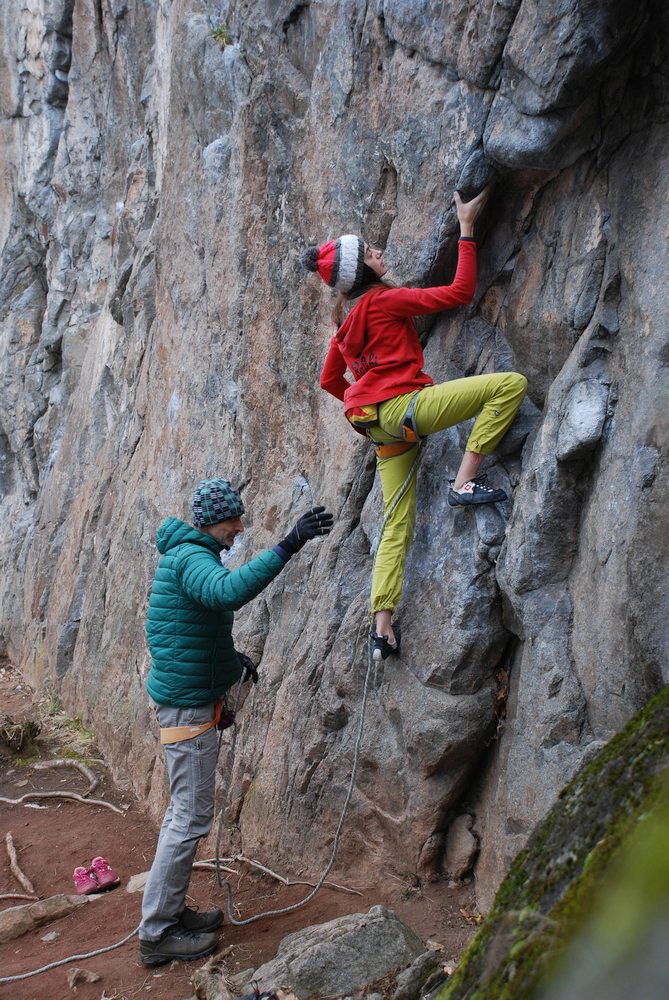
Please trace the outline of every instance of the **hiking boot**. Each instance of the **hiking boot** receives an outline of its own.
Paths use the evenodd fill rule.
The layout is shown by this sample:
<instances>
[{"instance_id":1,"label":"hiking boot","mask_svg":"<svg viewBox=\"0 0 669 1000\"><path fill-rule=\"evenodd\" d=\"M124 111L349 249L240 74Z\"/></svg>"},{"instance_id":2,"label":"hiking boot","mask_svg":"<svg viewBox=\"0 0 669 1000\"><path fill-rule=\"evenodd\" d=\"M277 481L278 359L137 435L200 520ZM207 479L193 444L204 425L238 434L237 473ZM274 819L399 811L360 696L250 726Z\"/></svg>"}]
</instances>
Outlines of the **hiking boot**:
<instances>
[{"instance_id":1,"label":"hiking boot","mask_svg":"<svg viewBox=\"0 0 669 1000\"><path fill-rule=\"evenodd\" d=\"M370 632L370 639L372 643L372 659L376 662L387 659L390 655L399 653L401 638L399 624L392 626L395 634L395 643L391 644L388 640L388 635L379 635L372 630Z\"/></svg>"},{"instance_id":2,"label":"hiking boot","mask_svg":"<svg viewBox=\"0 0 669 1000\"><path fill-rule=\"evenodd\" d=\"M209 911L199 912L186 906L179 918L179 924L181 928L189 931L200 932L210 932L219 928L224 923L224 918L223 911L219 908L215 908Z\"/></svg>"},{"instance_id":3,"label":"hiking boot","mask_svg":"<svg viewBox=\"0 0 669 1000\"><path fill-rule=\"evenodd\" d=\"M178 923L165 930L159 939L154 941L140 939L140 960L146 966L156 966L173 960L188 961L199 959L207 956L215 950L219 942L219 938L217 934L210 932L197 932L184 929Z\"/></svg>"},{"instance_id":4,"label":"hiking boot","mask_svg":"<svg viewBox=\"0 0 669 1000\"><path fill-rule=\"evenodd\" d=\"M501 502L508 499L506 492L501 489L493 489L485 485L488 476L484 473L469 481L463 485L462 492L454 490L452 486L449 490L447 501L449 506L455 508L462 506Z\"/></svg>"},{"instance_id":5,"label":"hiking boot","mask_svg":"<svg viewBox=\"0 0 669 1000\"><path fill-rule=\"evenodd\" d=\"M92 871L85 867L80 866L74 869L73 880L77 894L82 895L86 895L99 892L100 887Z\"/></svg>"},{"instance_id":6,"label":"hiking boot","mask_svg":"<svg viewBox=\"0 0 669 1000\"><path fill-rule=\"evenodd\" d=\"M116 872L112 869L107 860L102 857L97 857L92 860L91 864L90 873L97 881L98 886L100 890L112 888L120 883L120 879Z\"/></svg>"}]
</instances>

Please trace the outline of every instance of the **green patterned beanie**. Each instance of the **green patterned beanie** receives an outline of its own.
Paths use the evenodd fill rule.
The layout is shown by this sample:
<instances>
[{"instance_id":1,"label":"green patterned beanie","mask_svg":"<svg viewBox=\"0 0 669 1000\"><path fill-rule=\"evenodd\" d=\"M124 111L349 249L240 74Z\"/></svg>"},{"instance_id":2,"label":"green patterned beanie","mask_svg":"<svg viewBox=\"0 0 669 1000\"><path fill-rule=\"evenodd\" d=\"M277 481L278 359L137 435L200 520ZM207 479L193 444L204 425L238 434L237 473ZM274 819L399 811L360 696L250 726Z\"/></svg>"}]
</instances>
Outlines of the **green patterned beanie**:
<instances>
[{"instance_id":1,"label":"green patterned beanie","mask_svg":"<svg viewBox=\"0 0 669 1000\"><path fill-rule=\"evenodd\" d=\"M209 526L224 520L238 517L244 514L244 507L240 495L227 480L216 478L200 482L193 496L192 507L192 517L193 523L196 527Z\"/></svg>"}]
</instances>

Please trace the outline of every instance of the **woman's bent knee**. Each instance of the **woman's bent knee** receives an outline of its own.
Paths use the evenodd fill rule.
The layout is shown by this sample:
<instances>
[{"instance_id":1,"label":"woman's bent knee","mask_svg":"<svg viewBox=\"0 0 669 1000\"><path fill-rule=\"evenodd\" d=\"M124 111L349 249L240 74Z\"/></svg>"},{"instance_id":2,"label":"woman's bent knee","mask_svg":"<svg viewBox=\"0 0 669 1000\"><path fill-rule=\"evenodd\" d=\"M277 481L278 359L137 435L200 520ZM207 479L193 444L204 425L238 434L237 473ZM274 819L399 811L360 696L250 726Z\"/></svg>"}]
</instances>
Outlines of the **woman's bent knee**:
<instances>
[{"instance_id":1,"label":"woman's bent knee","mask_svg":"<svg viewBox=\"0 0 669 1000\"><path fill-rule=\"evenodd\" d=\"M527 378L523 375L519 373L514 372L509 374L512 376L512 384L516 392L520 395L524 396L527 390L528 382Z\"/></svg>"}]
</instances>

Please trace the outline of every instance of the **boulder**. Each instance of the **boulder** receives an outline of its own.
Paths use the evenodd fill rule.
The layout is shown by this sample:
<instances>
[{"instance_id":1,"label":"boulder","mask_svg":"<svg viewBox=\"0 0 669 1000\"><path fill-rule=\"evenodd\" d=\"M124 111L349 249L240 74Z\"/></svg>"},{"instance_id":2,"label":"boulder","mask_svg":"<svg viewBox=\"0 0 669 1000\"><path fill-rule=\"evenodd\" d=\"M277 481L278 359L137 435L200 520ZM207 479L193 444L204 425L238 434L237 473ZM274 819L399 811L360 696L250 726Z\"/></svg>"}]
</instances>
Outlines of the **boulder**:
<instances>
[{"instance_id":1,"label":"boulder","mask_svg":"<svg viewBox=\"0 0 669 1000\"><path fill-rule=\"evenodd\" d=\"M397 973L409 966L426 951L423 942L393 912L382 906L374 906L365 914L352 914L290 934L282 940L275 958L257 969L252 976L263 988L290 987L301 1000L321 1000L355 992L392 973Z\"/></svg>"},{"instance_id":2,"label":"boulder","mask_svg":"<svg viewBox=\"0 0 669 1000\"><path fill-rule=\"evenodd\" d=\"M36 928L67 915L90 901L87 896L58 894L42 900L18 906L11 907L0 912L0 943L12 940Z\"/></svg>"}]
</instances>

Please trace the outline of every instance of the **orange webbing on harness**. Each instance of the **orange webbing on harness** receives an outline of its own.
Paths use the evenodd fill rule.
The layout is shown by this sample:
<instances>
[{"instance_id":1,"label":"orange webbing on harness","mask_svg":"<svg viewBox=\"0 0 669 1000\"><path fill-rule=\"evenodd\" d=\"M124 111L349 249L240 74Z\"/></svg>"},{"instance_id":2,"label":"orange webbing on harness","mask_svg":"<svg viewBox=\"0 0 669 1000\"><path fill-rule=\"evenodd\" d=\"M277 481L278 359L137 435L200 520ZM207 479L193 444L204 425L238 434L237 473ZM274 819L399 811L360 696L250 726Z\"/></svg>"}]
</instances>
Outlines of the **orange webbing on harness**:
<instances>
[{"instance_id":1,"label":"orange webbing on harness","mask_svg":"<svg viewBox=\"0 0 669 1000\"><path fill-rule=\"evenodd\" d=\"M390 443L378 445L375 449L375 453L378 458L387 458L396 456L402 454L415 446L415 442L405 441L398 441Z\"/></svg>"},{"instance_id":2,"label":"orange webbing on harness","mask_svg":"<svg viewBox=\"0 0 669 1000\"><path fill-rule=\"evenodd\" d=\"M202 724L190 726L161 727L160 732L160 744L167 745L195 738L210 729L218 725L221 717L223 706L223 699L219 699L216 703L215 714L213 720Z\"/></svg>"}]
</instances>

